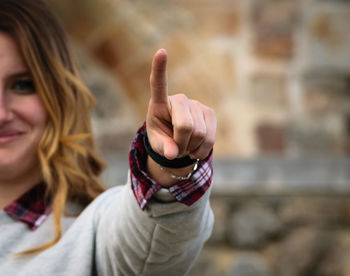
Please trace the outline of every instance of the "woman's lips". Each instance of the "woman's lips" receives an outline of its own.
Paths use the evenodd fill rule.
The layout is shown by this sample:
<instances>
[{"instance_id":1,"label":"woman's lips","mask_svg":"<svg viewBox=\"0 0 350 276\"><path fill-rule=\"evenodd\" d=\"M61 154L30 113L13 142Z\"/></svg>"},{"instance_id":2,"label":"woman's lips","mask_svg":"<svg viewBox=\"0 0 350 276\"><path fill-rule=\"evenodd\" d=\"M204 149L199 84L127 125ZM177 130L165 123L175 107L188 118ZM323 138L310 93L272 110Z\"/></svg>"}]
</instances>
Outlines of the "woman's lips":
<instances>
[{"instance_id":1,"label":"woman's lips","mask_svg":"<svg viewBox=\"0 0 350 276\"><path fill-rule=\"evenodd\" d=\"M0 144L3 144L10 143L16 140L21 136L23 135L23 132L17 131L8 130L6 131L0 131Z\"/></svg>"}]
</instances>

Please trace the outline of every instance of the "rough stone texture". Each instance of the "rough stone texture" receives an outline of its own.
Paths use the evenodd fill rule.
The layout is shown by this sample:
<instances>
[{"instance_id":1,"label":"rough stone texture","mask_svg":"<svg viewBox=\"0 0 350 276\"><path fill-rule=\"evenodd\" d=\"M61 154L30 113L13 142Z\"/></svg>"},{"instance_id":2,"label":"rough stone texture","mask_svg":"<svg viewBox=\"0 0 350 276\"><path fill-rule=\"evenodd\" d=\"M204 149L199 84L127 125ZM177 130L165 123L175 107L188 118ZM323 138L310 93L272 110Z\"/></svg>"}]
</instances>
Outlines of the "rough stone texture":
<instances>
[{"instance_id":1,"label":"rough stone texture","mask_svg":"<svg viewBox=\"0 0 350 276\"><path fill-rule=\"evenodd\" d=\"M286 130L283 126L273 125L270 123L266 123L264 124L258 125L256 130L257 134L256 134L258 141L258 146L261 153L269 154L274 153L281 153L285 152L286 146Z\"/></svg>"},{"instance_id":2,"label":"rough stone texture","mask_svg":"<svg viewBox=\"0 0 350 276\"><path fill-rule=\"evenodd\" d=\"M305 275L334 275L332 276L343 275L342 258L336 259L341 256L339 249L340 244L335 239L335 237L333 233L321 231L313 228L306 228L304 229L299 229L293 232L282 244L275 261L276 273L278 275L284 276ZM333 263L329 263L332 259Z\"/></svg>"},{"instance_id":3,"label":"rough stone texture","mask_svg":"<svg viewBox=\"0 0 350 276\"><path fill-rule=\"evenodd\" d=\"M97 100L97 105L92 110L92 119L93 131L96 137L98 147L103 155L114 153L123 154L129 149L130 142L134 135L136 130L140 123L131 108L132 104L125 95L123 95L120 83L116 80L102 67L97 64L95 64L93 60L89 58L83 50L77 51L82 48L80 45L75 45L77 55L81 71L82 78Z\"/></svg>"},{"instance_id":4,"label":"rough stone texture","mask_svg":"<svg viewBox=\"0 0 350 276\"><path fill-rule=\"evenodd\" d=\"M265 261L263 257L258 254L252 253L239 253L241 254L237 254L236 258L234 260L232 267L227 275L230 276L267 276L271 275Z\"/></svg>"},{"instance_id":5,"label":"rough stone texture","mask_svg":"<svg viewBox=\"0 0 350 276\"><path fill-rule=\"evenodd\" d=\"M279 74L266 74L263 73L254 75L250 81L251 83L250 95L252 103L261 108L265 108L272 109L270 108L280 109L285 109L288 105L288 100L286 79L285 75Z\"/></svg>"},{"instance_id":6,"label":"rough stone texture","mask_svg":"<svg viewBox=\"0 0 350 276\"><path fill-rule=\"evenodd\" d=\"M290 132L289 143L293 149L295 155L322 155L326 157L327 155L344 155L346 147L346 143L348 136L346 133L344 119L339 115L333 114L335 115L324 117L312 118L305 116L306 117L294 120L290 127L289 134Z\"/></svg>"},{"instance_id":7,"label":"rough stone texture","mask_svg":"<svg viewBox=\"0 0 350 276\"><path fill-rule=\"evenodd\" d=\"M255 249L263 247L268 240L279 235L282 230L282 225L272 210L266 206L259 204L247 204L248 205L244 205L236 212L234 212L229 220L228 231L227 235L229 240L234 247L243 248L255 248Z\"/></svg>"},{"instance_id":8,"label":"rough stone texture","mask_svg":"<svg viewBox=\"0 0 350 276\"><path fill-rule=\"evenodd\" d=\"M294 152L318 154L336 154L340 155L347 154L349 141L349 132L346 120L349 113L349 83L347 74L335 74L327 72L316 72L305 75L304 79L301 83L304 92L303 97L303 111L300 116L295 116L290 125L289 130L289 143Z\"/></svg>"},{"instance_id":9,"label":"rough stone texture","mask_svg":"<svg viewBox=\"0 0 350 276\"><path fill-rule=\"evenodd\" d=\"M302 53L304 58L303 63L308 69L327 68L337 69L343 71L350 71L350 54L348 50L350 46L350 35L348 29L350 23L349 12L349 1L338 1L333 3L325 1L319 1L314 4L310 3L305 12L305 26L302 33L303 39L302 46L306 52Z\"/></svg>"},{"instance_id":10,"label":"rough stone texture","mask_svg":"<svg viewBox=\"0 0 350 276\"><path fill-rule=\"evenodd\" d=\"M262 220L268 221L267 217L273 217L273 224L279 223L279 228L285 230L278 235L266 236L263 245L260 238L250 239L250 247L259 248L254 250L240 247L236 244L217 242L207 243L198 262L204 268L203 262L208 262L207 267L217 266L217 274L211 275L239 275L304 276L308 275L323 276L342 276L349 275L350 269L349 261L350 253L350 198L337 196L332 197L326 196L313 197L300 195L288 196L278 195L280 196L241 197L233 196L229 197L213 196L212 201L224 201L227 206L231 206L230 213L233 218L238 215L245 218L241 220L251 221L253 216L247 211L238 212L239 210L254 209L255 213L260 215L254 217L255 223L251 222L249 228L240 229L246 236L255 231L258 237L264 234L264 229L259 231ZM220 212L223 208L219 205L213 203L214 213ZM195 276L205 272L194 270L190 275ZM230 225L226 223L228 234L230 231Z\"/></svg>"},{"instance_id":11,"label":"rough stone texture","mask_svg":"<svg viewBox=\"0 0 350 276\"><path fill-rule=\"evenodd\" d=\"M263 1L254 1L254 6L252 10L252 14L254 29L254 48L255 52L259 57L268 58L291 58L293 54L294 44L293 34L299 14L299 1L291 0L280 1L270 0L265 0Z\"/></svg>"},{"instance_id":12,"label":"rough stone texture","mask_svg":"<svg viewBox=\"0 0 350 276\"><path fill-rule=\"evenodd\" d=\"M304 88L304 107L306 112L310 115L316 117L322 117L329 116L336 113L343 114L350 111L350 106L349 102L350 98L349 92L350 86L350 73L339 74L325 70L324 71L320 70L320 72L315 72L305 75L304 79L302 83Z\"/></svg>"},{"instance_id":13,"label":"rough stone texture","mask_svg":"<svg viewBox=\"0 0 350 276\"><path fill-rule=\"evenodd\" d=\"M209 240L208 243L215 244L225 244L227 241L227 222L231 212L233 203L227 200L222 200L212 199L211 201L211 205L213 209L215 220L214 219L214 224L213 231Z\"/></svg>"},{"instance_id":14,"label":"rough stone texture","mask_svg":"<svg viewBox=\"0 0 350 276\"><path fill-rule=\"evenodd\" d=\"M347 219L347 207L344 203L344 199L335 199L331 200L326 198L322 198L315 196L316 197L311 197L306 200L302 197L295 197L284 200L278 211L278 215L283 224L288 225L288 227L293 227L307 225L317 225L320 227L324 227L330 224L334 227L342 227L346 224L348 224Z\"/></svg>"},{"instance_id":15,"label":"rough stone texture","mask_svg":"<svg viewBox=\"0 0 350 276\"><path fill-rule=\"evenodd\" d=\"M189 276L195 276L199 275L204 276L208 276L219 275L219 268L216 264L211 254L205 251L203 251L203 252L198 260L194 266L191 270Z\"/></svg>"}]
</instances>

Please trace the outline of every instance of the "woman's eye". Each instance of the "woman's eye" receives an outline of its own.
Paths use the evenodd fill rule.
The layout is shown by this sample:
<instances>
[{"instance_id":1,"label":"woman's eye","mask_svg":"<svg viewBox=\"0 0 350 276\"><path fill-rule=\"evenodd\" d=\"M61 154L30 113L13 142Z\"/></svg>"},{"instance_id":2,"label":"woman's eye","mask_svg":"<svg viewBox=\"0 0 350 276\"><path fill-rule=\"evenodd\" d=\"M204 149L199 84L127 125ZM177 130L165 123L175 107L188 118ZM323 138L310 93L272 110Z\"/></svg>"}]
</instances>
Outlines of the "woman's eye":
<instances>
[{"instance_id":1,"label":"woman's eye","mask_svg":"<svg viewBox=\"0 0 350 276\"><path fill-rule=\"evenodd\" d=\"M34 84L32 80L16 80L12 86L12 89L16 91L27 93L31 93L35 91L35 89Z\"/></svg>"}]
</instances>

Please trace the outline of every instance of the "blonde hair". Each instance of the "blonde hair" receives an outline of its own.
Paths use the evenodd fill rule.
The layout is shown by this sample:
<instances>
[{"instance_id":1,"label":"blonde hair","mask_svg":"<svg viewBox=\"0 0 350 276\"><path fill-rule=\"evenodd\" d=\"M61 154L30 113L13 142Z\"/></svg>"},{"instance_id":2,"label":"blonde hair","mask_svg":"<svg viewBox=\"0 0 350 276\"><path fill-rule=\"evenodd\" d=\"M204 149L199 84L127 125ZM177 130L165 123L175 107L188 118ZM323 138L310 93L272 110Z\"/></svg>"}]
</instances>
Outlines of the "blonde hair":
<instances>
[{"instance_id":1,"label":"blonde hair","mask_svg":"<svg viewBox=\"0 0 350 276\"><path fill-rule=\"evenodd\" d=\"M42 101L48 114L48 120L46 128L38 148L38 156L40 161L43 179L47 185L48 192L47 196L52 198L54 223L54 236L52 241L39 247L27 250L20 253L34 253L42 251L52 246L58 242L62 235L61 219L65 212L65 206L67 201L77 202L85 206L105 190L99 178L105 164L95 151L90 122L90 109L97 102L81 80L69 49L66 36L57 19L42 0L0 0L0 30L10 35L16 42L33 79L36 90Z\"/></svg>"}]
</instances>

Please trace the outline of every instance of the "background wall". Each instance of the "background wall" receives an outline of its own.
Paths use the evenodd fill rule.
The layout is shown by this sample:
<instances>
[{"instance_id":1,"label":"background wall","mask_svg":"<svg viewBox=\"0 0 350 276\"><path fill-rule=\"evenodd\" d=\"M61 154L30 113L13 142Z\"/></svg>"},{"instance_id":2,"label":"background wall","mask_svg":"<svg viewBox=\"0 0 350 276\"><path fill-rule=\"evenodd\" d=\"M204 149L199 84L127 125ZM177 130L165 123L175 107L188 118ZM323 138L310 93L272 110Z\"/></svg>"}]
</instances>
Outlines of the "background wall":
<instances>
[{"instance_id":1,"label":"background wall","mask_svg":"<svg viewBox=\"0 0 350 276\"><path fill-rule=\"evenodd\" d=\"M349 195L350 191L349 153L350 117L350 0L189 0L185 1L163 0L138 1L134 0L46 0L57 12L71 38L86 81L100 103L93 112L93 120L100 150L111 165L104 175L107 186L124 180L128 147L137 128L144 121L150 92L148 81L152 56L158 48L166 48L169 54L169 93L185 92L189 97L198 99L216 110L219 124L215 149L215 183L212 200L216 223L213 234L191 275L350 275Z\"/></svg>"}]
</instances>

